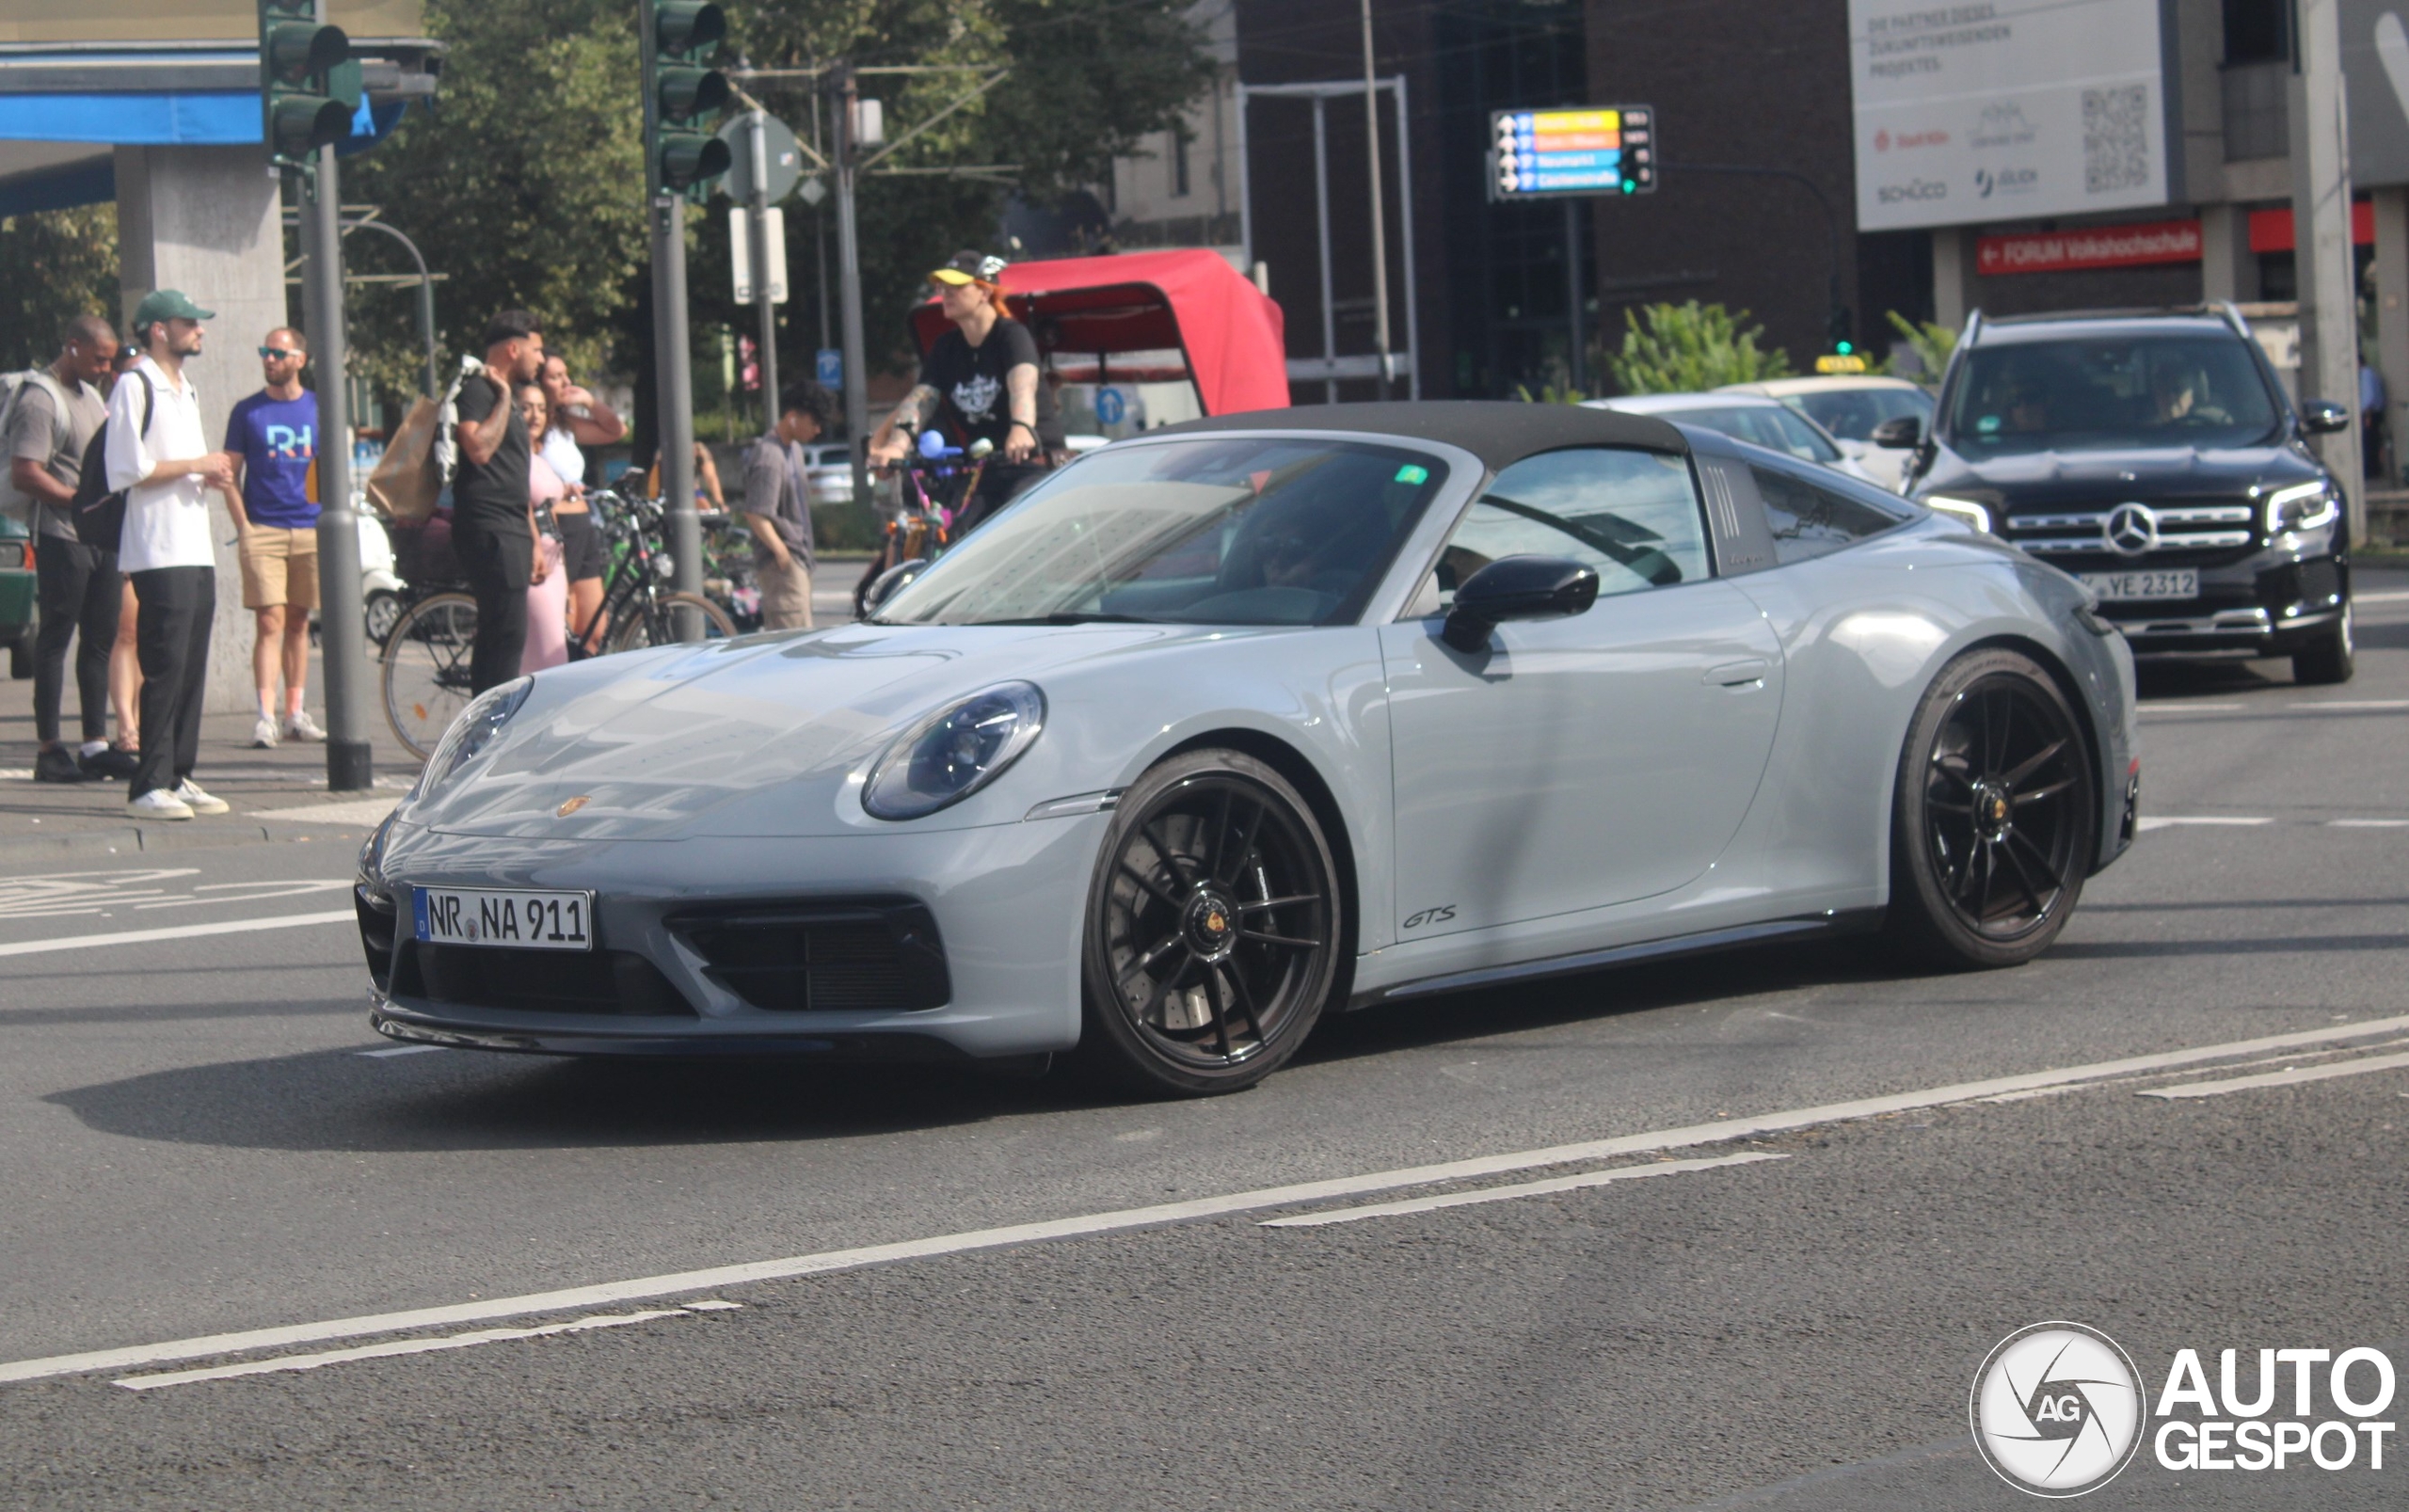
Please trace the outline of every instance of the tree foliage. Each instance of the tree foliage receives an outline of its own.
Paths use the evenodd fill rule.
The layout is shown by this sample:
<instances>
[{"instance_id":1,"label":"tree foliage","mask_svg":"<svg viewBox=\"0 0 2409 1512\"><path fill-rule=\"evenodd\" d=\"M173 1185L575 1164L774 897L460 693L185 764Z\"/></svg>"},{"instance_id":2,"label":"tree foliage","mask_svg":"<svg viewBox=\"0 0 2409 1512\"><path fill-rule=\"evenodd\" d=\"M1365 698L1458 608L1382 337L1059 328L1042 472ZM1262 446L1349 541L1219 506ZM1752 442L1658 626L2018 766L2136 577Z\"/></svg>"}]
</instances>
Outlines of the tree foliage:
<instances>
[{"instance_id":1,"label":"tree foliage","mask_svg":"<svg viewBox=\"0 0 2409 1512\"><path fill-rule=\"evenodd\" d=\"M1926 387L1937 387L1954 351L1958 336L1957 330L1936 323L1912 321L1896 310L1886 311L1887 322L1900 333L1919 358L1922 371L1913 377ZM1892 367L1887 362L1886 371Z\"/></svg>"},{"instance_id":2,"label":"tree foliage","mask_svg":"<svg viewBox=\"0 0 2409 1512\"><path fill-rule=\"evenodd\" d=\"M1655 304L1624 312L1627 327L1619 351L1610 359L1614 377L1624 393L1635 394L1700 391L1725 385L1790 375L1793 370L1783 349L1761 349L1762 326L1742 326L1749 311L1731 312L1720 304L1702 305L1694 299L1680 305Z\"/></svg>"},{"instance_id":3,"label":"tree foliage","mask_svg":"<svg viewBox=\"0 0 2409 1512\"><path fill-rule=\"evenodd\" d=\"M60 333L67 320L78 314L99 314L115 324L120 318L116 209L111 203L34 213L0 220L0 367L11 371L48 361L57 354Z\"/></svg>"}]
</instances>

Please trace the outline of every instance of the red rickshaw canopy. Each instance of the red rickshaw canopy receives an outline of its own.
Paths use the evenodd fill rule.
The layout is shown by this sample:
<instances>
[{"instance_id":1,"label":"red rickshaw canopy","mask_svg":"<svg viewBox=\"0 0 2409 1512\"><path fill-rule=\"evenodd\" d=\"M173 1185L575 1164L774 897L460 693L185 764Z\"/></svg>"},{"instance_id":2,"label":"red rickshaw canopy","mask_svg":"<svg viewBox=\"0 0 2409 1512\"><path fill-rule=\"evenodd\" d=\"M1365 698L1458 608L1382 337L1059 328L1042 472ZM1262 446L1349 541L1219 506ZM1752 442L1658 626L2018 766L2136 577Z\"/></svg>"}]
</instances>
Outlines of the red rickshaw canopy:
<instances>
[{"instance_id":1,"label":"red rickshaw canopy","mask_svg":"<svg viewBox=\"0 0 2409 1512\"><path fill-rule=\"evenodd\" d=\"M1218 415L1289 406L1282 309L1216 253L1199 248L1033 262L1008 265L1000 279L1012 315L1029 326L1051 360L1101 355L1183 353L1204 414ZM912 311L913 332L923 356L948 325L933 298ZM1155 377L1153 361L1142 359L1127 375L1133 380Z\"/></svg>"}]
</instances>

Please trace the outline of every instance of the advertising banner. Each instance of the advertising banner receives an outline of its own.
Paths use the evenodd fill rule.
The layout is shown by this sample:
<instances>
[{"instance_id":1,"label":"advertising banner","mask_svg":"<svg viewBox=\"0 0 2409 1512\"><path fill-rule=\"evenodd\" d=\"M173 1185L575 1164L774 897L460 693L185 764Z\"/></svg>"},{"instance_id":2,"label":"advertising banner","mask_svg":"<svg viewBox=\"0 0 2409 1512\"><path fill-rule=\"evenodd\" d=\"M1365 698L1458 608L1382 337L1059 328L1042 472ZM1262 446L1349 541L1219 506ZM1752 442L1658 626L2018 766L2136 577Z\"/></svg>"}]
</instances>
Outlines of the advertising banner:
<instances>
[{"instance_id":1,"label":"advertising banner","mask_svg":"<svg viewBox=\"0 0 2409 1512\"><path fill-rule=\"evenodd\" d=\"M2203 236L2197 218L2095 227L2055 232L1982 236L1977 241L1977 271L1985 276L1993 276L2199 262Z\"/></svg>"},{"instance_id":2,"label":"advertising banner","mask_svg":"<svg viewBox=\"0 0 2409 1512\"><path fill-rule=\"evenodd\" d=\"M2160 205L2167 200L2166 119L2159 0L1989 0L1937 4L1902 0L1849 0L1859 228L1869 231L1964 224Z\"/></svg>"}]
</instances>

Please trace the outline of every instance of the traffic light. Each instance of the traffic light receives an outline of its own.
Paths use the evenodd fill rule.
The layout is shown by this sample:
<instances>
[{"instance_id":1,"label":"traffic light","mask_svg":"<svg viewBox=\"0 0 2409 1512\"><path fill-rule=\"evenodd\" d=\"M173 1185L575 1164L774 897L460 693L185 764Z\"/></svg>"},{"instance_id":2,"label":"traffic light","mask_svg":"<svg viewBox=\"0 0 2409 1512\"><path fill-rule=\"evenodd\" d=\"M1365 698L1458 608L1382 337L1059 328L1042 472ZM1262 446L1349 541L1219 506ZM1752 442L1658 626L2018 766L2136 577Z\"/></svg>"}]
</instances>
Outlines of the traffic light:
<instances>
[{"instance_id":1,"label":"traffic light","mask_svg":"<svg viewBox=\"0 0 2409 1512\"><path fill-rule=\"evenodd\" d=\"M727 28L721 7L703 0L654 0L647 8L649 25L646 63L649 138L646 145L651 192L698 195L731 167L727 145L705 127L700 119L725 106L732 92L726 75L708 66Z\"/></svg>"},{"instance_id":2,"label":"traffic light","mask_svg":"<svg viewBox=\"0 0 2409 1512\"><path fill-rule=\"evenodd\" d=\"M1852 334L1854 324L1853 311L1845 306L1835 303L1830 309L1827 318L1827 337L1833 351L1841 355L1851 355L1854 351Z\"/></svg>"},{"instance_id":3,"label":"traffic light","mask_svg":"<svg viewBox=\"0 0 2409 1512\"><path fill-rule=\"evenodd\" d=\"M347 138L358 105L357 65L350 62L349 40L340 27L318 23L314 0L258 0L263 135L272 164L303 169L314 161L318 149Z\"/></svg>"}]
</instances>

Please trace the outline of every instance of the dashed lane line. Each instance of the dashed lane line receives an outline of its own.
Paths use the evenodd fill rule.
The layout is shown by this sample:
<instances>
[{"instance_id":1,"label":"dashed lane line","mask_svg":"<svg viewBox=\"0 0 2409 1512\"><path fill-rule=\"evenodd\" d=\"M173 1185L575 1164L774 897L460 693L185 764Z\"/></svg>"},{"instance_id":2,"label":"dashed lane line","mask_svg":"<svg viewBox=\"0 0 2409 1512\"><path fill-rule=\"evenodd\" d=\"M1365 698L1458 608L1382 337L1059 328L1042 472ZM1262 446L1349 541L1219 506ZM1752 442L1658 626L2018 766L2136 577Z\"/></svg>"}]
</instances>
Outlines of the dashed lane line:
<instances>
[{"instance_id":1,"label":"dashed lane line","mask_svg":"<svg viewBox=\"0 0 2409 1512\"><path fill-rule=\"evenodd\" d=\"M2220 1043L1538 1149L1253 1189L1191 1201L1130 1208L527 1294L2 1362L0 1384L168 1363L544 1313L572 1312L927 1258L1110 1234L1419 1186L1440 1186L1540 1169L1716 1144L1827 1124L1967 1102L2028 1089L2103 1079L2409 1031L2408 1015Z\"/></svg>"},{"instance_id":2,"label":"dashed lane line","mask_svg":"<svg viewBox=\"0 0 2409 1512\"><path fill-rule=\"evenodd\" d=\"M1601 1186L1618 1182L1789 1158L1785 1154L1751 1153L1720 1157L1672 1161L1613 1169L1516 1185L1350 1207L1332 1212L1294 1215L1262 1221L1258 1226L1271 1228L1317 1227L1378 1218L1413 1214Z\"/></svg>"},{"instance_id":3,"label":"dashed lane line","mask_svg":"<svg viewBox=\"0 0 2409 1512\"><path fill-rule=\"evenodd\" d=\"M2137 1095L2171 1100L2198 1098L2257 1089L2299 1084L2409 1066L2409 1054L2396 1054L2313 1066L2294 1067L2275 1072L2222 1080L2200 1081L2142 1090Z\"/></svg>"},{"instance_id":4,"label":"dashed lane line","mask_svg":"<svg viewBox=\"0 0 2409 1512\"><path fill-rule=\"evenodd\" d=\"M2273 824L2273 819L2265 817L2183 816L2144 816L2138 821L2139 832L2146 833L2173 826L2212 826L2253 827Z\"/></svg>"},{"instance_id":5,"label":"dashed lane line","mask_svg":"<svg viewBox=\"0 0 2409 1512\"><path fill-rule=\"evenodd\" d=\"M109 932L0 944L0 957L139 944L345 922L357 923L356 911L346 910Z\"/></svg>"}]
</instances>

